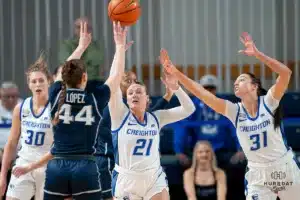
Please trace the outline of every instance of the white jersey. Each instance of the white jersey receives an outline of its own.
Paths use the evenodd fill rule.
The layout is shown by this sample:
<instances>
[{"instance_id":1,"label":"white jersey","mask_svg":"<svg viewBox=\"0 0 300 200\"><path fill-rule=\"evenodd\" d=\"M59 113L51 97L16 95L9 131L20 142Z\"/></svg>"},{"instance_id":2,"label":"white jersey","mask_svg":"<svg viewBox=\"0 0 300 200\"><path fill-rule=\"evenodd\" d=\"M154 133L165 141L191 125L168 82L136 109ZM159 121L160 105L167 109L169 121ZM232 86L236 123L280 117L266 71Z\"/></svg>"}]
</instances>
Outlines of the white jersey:
<instances>
[{"instance_id":1,"label":"white jersey","mask_svg":"<svg viewBox=\"0 0 300 200\"><path fill-rule=\"evenodd\" d=\"M269 91L266 96L260 96L258 100L258 110L255 118L251 117L241 103L235 104L227 101L226 108L226 115L232 122L236 128L236 133L239 140L241 146L249 162L263 163L270 162L282 157L288 150L285 139L284 133L282 127L274 128L274 117L273 117L275 109L279 106L279 101L274 99L270 91Z\"/></svg>"},{"instance_id":2,"label":"white jersey","mask_svg":"<svg viewBox=\"0 0 300 200\"><path fill-rule=\"evenodd\" d=\"M175 92L182 106L166 110L159 110L152 113L145 112L144 123L142 124L136 119L122 100L121 91L118 92L118 97L112 97L109 103L109 107L111 116L113 145L114 145L115 163L120 167L124 169L136 172L144 172L148 170L158 170L160 167L160 161L159 142L160 138L159 134L160 128L167 124L184 119L194 112L195 108L193 103L186 93L181 88Z\"/></svg>"},{"instance_id":3,"label":"white jersey","mask_svg":"<svg viewBox=\"0 0 300 200\"><path fill-rule=\"evenodd\" d=\"M10 132L10 130L12 122L12 116L13 110L7 110L2 104L1 99L0 102L0 149L4 149L4 147L7 142ZM21 98L20 100L19 98L19 103L22 102Z\"/></svg>"},{"instance_id":4,"label":"white jersey","mask_svg":"<svg viewBox=\"0 0 300 200\"><path fill-rule=\"evenodd\" d=\"M53 136L51 120L50 113L50 104L48 103L40 114L36 116L33 111L33 106L32 97L28 97L30 98L25 99L21 106L20 110L21 130L21 149L18 153L19 157L25 160L31 161L35 161L40 159L44 155L49 152L51 147L53 143Z\"/></svg>"},{"instance_id":5,"label":"white jersey","mask_svg":"<svg viewBox=\"0 0 300 200\"><path fill-rule=\"evenodd\" d=\"M150 169L155 168L157 169L160 165L159 142L160 139L159 134L159 124L155 114L146 112L145 117L145 123L143 124L139 123L129 111L123 122L119 130L112 132L113 136L117 134L118 145L117 149L118 153L117 164L121 167L135 171L147 170Z\"/></svg>"}]
</instances>

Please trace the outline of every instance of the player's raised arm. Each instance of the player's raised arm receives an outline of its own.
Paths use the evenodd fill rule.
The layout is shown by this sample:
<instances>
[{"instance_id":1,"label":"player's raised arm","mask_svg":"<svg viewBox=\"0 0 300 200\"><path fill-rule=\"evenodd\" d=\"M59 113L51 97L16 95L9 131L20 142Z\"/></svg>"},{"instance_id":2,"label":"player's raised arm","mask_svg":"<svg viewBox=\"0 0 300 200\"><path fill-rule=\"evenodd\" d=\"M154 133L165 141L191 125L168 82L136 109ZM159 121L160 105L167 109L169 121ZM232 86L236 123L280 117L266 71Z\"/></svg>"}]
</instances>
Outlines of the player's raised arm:
<instances>
[{"instance_id":1,"label":"player's raised arm","mask_svg":"<svg viewBox=\"0 0 300 200\"><path fill-rule=\"evenodd\" d=\"M240 38L241 42L245 45L245 49L243 50L238 51L248 56L254 56L259 60L268 66L271 70L279 75L277 79L275 84L270 88L270 91L272 95L276 100L280 100L284 94L288 87L290 79L292 72L287 66L274 59L267 56L258 50L255 45L253 40L249 34L245 32L244 32Z\"/></svg>"},{"instance_id":2,"label":"player's raised arm","mask_svg":"<svg viewBox=\"0 0 300 200\"><path fill-rule=\"evenodd\" d=\"M73 52L68 58L67 61L74 59L80 59L85 50L86 50L91 42L92 38L91 33L88 32L88 26L87 22L80 22L80 35L79 42L77 47Z\"/></svg>"},{"instance_id":3,"label":"player's raised arm","mask_svg":"<svg viewBox=\"0 0 300 200\"><path fill-rule=\"evenodd\" d=\"M180 106L173 108L165 110L160 110L156 111L156 112L159 117L159 119L161 127L165 126L164 125L179 121L186 118L192 114L195 110L195 108L194 104L191 99L183 89L179 86L178 81L175 75L167 73L168 72L164 71L164 77L162 80L166 86L172 90L179 100Z\"/></svg>"},{"instance_id":4,"label":"player's raised arm","mask_svg":"<svg viewBox=\"0 0 300 200\"><path fill-rule=\"evenodd\" d=\"M116 120L120 119L127 110L127 108L123 102L122 93L120 87L121 80L124 73L125 67L125 57L126 45L127 27L123 28L121 27L120 22L113 22L113 30L115 46L115 53L114 57L110 71L109 77L106 81L105 84L109 86L110 90L109 111L110 109L111 120L116 122L117 123L112 123L112 130L115 128L114 125L118 126L119 124Z\"/></svg>"},{"instance_id":5,"label":"player's raised arm","mask_svg":"<svg viewBox=\"0 0 300 200\"><path fill-rule=\"evenodd\" d=\"M66 61L72 60L75 59L80 59L83 54L88 47L91 42L92 38L91 33L88 32L88 26L87 22L80 22L80 36L77 48L73 51L73 52L68 58ZM61 72L61 70L59 70L59 72L56 77L55 80L56 81L62 81Z\"/></svg>"},{"instance_id":6,"label":"player's raised arm","mask_svg":"<svg viewBox=\"0 0 300 200\"><path fill-rule=\"evenodd\" d=\"M126 45L127 27L123 28L121 26L119 22L113 22L113 30L115 45L115 53L114 57L110 71L109 77L105 83L106 84L110 87L111 93L114 93L119 92L121 80L124 73L125 67L125 57Z\"/></svg>"},{"instance_id":7,"label":"player's raised arm","mask_svg":"<svg viewBox=\"0 0 300 200\"><path fill-rule=\"evenodd\" d=\"M200 99L207 105L213 109L217 112L223 115L225 115L226 103L226 101L222 99L215 96L215 95L208 91L202 86L196 82L192 80L178 70L176 68L172 63L169 58L167 51L163 49L162 48L160 57L161 57L163 64L164 67L168 73L171 73L175 75L180 83L188 90L194 95Z\"/></svg>"}]
</instances>

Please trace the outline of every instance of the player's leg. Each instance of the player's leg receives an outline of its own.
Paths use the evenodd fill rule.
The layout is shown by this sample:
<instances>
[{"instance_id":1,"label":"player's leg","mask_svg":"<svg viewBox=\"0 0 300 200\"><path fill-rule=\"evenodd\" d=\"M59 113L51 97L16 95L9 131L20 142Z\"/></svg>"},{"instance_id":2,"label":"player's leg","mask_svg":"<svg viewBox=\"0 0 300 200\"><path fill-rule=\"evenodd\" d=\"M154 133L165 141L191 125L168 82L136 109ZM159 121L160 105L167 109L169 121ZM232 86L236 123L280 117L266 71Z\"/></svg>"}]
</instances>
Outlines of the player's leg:
<instances>
[{"instance_id":1,"label":"player's leg","mask_svg":"<svg viewBox=\"0 0 300 200\"><path fill-rule=\"evenodd\" d=\"M43 200L44 193L45 177L45 168L43 167L44 168L39 168L33 171L33 177L35 181L35 196L34 200Z\"/></svg>"},{"instance_id":2,"label":"player's leg","mask_svg":"<svg viewBox=\"0 0 300 200\"><path fill-rule=\"evenodd\" d=\"M28 173L28 174L22 176L18 178L16 177L12 174L11 177L8 187L6 197L6 199L11 200L17 200L15 199L24 200L29 200L33 197L35 193L35 189L34 180L32 176L32 173ZM21 159L18 159L16 162L16 166L29 164L28 163L28 162Z\"/></svg>"},{"instance_id":3,"label":"player's leg","mask_svg":"<svg viewBox=\"0 0 300 200\"><path fill-rule=\"evenodd\" d=\"M152 200L169 200L170 198L168 191L165 189L163 189L163 191L155 195L150 199Z\"/></svg>"},{"instance_id":4,"label":"player's leg","mask_svg":"<svg viewBox=\"0 0 300 200\"><path fill-rule=\"evenodd\" d=\"M284 190L280 191L278 196L280 197L280 200L294 200L299 199L300 191L300 171L299 169L300 165L298 161L295 157L293 161L292 159L289 163L286 164L287 166L286 172L288 179L281 180L286 183L285 184L285 185L289 184L290 185L286 186L286 190Z\"/></svg>"},{"instance_id":5,"label":"player's leg","mask_svg":"<svg viewBox=\"0 0 300 200\"><path fill-rule=\"evenodd\" d=\"M47 166L45 178L44 195L44 200L57 200L62 199L62 200L67 197L71 196L69 181L71 178L70 168L70 164L67 160L61 159L54 159L49 161Z\"/></svg>"},{"instance_id":6,"label":"player's leg","mask_svg":"<svg viewBox=\"0 0 300 200\"><path fill-rule=\"evenodd\" d=\"M158 200L168 200L170 199L169 192L168 184L166 175L162 170L158 175L158 177L154 184L151 187L147 192L145 196L145 199Z\"/></svg>"},{"instance_id":7,"label":"player's leg","mask_svg":"<svg viewBox=\"0 0 300 200\"><path fill-rule=\"evenodd\" d=\"M104 156L100 156L96 158L97 160L97 164L99 169L100 175L101 184L102 194L102 199L105 200L112 200L112 189L111 185L112 181L112 170L114 166L114 162L108 157Z\"/></svg>"},{"instance_id":8,"label":"player's leg","mask_svg":"<svg viewBox=\"0 0 300 200\"><path fill-rule=\"evenodd\" d=\"M9 200L17 200L15 199L24 200L29 200L34 196L35 186L34 188L34 183L32 179L29 174L28 175L20 176L22 177L18 178L12 175L10 182L8 186L8 190L6 195L6 199Z\"/></svg>"},{"instance_id":9,"label":"player's leg","mask_svg":"<svg viewBox=\"0 0 300 200\"><path fill-rule=\"evenodd\" d=\"M101 194L100 175L96 161L94 157L89 157L91 158L84 158L76 160L70 160L71 163L72 161L72 177L71 181L72 195L74 199L82 199L97 200L101 199Z\"/></svg>"},{"instance_id":10,"label":"player's leg","mask_svg":"<svg viewBox=\"0 0 300 200\"><path fill-rule=\"evenodd\" d=\"M300 191L300 185L293 185L295 186L291 186L286 189L287 190L280 191L278 197L279 195L280 200L297 200L299 199Z\"/></svg>"}]
</instances>

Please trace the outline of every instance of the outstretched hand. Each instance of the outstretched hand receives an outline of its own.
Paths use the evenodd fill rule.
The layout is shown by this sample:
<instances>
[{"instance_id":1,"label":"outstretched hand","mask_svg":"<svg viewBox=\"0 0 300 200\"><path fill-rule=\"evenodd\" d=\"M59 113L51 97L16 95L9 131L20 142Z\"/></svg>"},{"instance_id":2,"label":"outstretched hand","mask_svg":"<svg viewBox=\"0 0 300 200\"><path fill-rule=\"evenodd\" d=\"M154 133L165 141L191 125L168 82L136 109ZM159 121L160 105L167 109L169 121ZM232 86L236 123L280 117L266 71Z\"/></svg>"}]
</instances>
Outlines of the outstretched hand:
<instances>
[{"instance_id":1,"label":"outstretched hand","mask_svg":"<svg viewBox=\"0 0 300 200\"><path fill-rule=\"evenodd\" d=\"M240 37L240 41L244 44L245 48L244 50L240 50L239 53L242 53L248 56L253 56L257 55L258 51L259 52L255 45L253 40L251 36L246 32L244 32Z\"/></svg>"},{"instance_id":2,"label":"outstretched hand","mask_svg":"<svg viewBox=\"0 0 300 200\"><path fill-rule=\"evenodd\" d=\"M174 65L172 63L169 57L168 53L165 49L161 49L159 59L160 59L160 63L164 68L165 71L169 74L173 74L174 70L176 69Z\"/></svg>"},{"instance_id":3,"label":"outstretched hand","mask_svg":"<svg viewBox=\"0 0 300 200\"><path fill-rule=\"evenodd\" d=\"M169 89L173 91L176 90L178 90L179 87L178 80L175 76L175 75L169 73L165 70L164 69L163 76L162 75L161 80L164 84L165 85L167 90Z\"/></svg>"},{"instance_id":4,"label":"outstretched hand","mask_svg":"<svg viewBox=\"0 0 300 200\"><path fill-rule=\"evenodd\" d=\"M120 23L121 22L115 22L114 20L113 25L114 40L116 45L121 45L125 47L126 47L126 38L128 30L128 27L123 28ZM128 48L131 46L130 44Z\"/></svg>"},{"instance_id":5,"label":"outstretched hand","mask_svg":"<svg viewBox=\"0 0 300 200\"><path fill-rule=\"evenodd\" d=\"M88 32L88 27L87 22L80 22L80 35L79 42L78 46L82 49L84 49L84 50L88 48L88 47L91 42L92 38L91 33Z\"/></svg>"}]
</instances>

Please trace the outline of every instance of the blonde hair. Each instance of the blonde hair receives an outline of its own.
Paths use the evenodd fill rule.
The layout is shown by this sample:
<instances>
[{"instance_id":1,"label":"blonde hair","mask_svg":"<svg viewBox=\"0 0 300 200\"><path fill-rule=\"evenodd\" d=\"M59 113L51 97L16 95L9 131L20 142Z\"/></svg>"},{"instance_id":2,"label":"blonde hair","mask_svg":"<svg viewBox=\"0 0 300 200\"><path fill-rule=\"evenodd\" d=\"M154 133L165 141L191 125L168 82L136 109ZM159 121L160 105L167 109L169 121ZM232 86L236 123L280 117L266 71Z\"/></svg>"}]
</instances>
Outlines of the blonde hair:
<instances>
[{"instance_id":1,"label":"blonde hair","mask_svg":"<svg viewBox=\"0 0 300 200\"><path fill-rule=\"evenodd\" d=\"M208 146L209 147L212 159L211 160L211 167L214 172L216 172L218 169L217 165L217 161L216 156L210 143L211 142L205 141L198 141L195 146L194 148L193 155L193 160L191 168L190 168L192 172L194 175L194 180L195 178L195 174L197 167L198 163L197 158L197 150L200 145L204 145L203 144Z\"/></svg>"}]
</instances>

